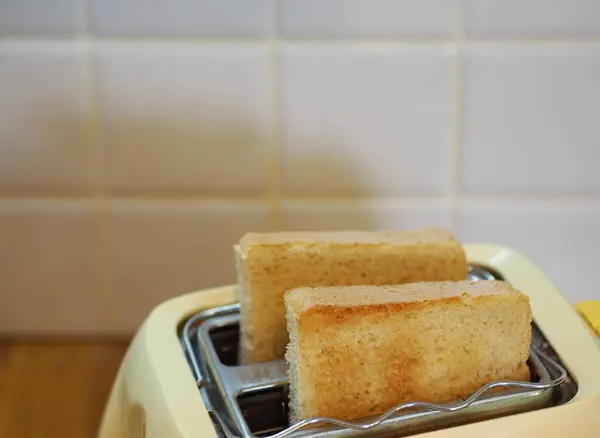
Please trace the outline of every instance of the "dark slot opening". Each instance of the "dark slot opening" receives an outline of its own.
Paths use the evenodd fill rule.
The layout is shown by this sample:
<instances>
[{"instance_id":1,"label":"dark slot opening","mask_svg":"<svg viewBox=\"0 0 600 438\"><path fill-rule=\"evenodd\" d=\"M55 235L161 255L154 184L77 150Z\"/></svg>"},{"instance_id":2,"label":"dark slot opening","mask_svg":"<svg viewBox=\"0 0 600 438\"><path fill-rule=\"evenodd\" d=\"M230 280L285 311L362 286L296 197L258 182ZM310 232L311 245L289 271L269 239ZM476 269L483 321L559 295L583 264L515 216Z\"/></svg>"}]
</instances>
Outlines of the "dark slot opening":
<instances>
[{"instance_id":1,"label":"dark slot opening","mask_svg":"<svg viewBox=\"0 0 600 438\"><path fill-rule=\"evenodd\" d=\"M240 335L239 331L239 327L238 323L233 325L217 328L210 331L210 337L218 357L222 364L229 366L233 366L238 365L238 347Z\"/></svg>"},{"instance_id":2,"label":"dark slot opening","mask_svg":"<svg viewBox=\"0 0 600 438\"><path fill-rule=\"evenodd\" d=\"M527 362L528 369L529 367L530 376L529 381L535 383L539 382L541 378L534 370L534 368L532 363L529 359Z\"/></svg>"},{"instance_id":3,"label":"dark slot opening","mask_svg":"<svg viewBox=\"0 0 600 438\"><path fill-rule=\"evenodd\" d=\"M288 427L287 394L285 388L275 388L270 390L254 391L249 393L243 394L238 397L238 403L249 428L257 436L265 437L278 432Z\"/></svg>"}]
</instances>

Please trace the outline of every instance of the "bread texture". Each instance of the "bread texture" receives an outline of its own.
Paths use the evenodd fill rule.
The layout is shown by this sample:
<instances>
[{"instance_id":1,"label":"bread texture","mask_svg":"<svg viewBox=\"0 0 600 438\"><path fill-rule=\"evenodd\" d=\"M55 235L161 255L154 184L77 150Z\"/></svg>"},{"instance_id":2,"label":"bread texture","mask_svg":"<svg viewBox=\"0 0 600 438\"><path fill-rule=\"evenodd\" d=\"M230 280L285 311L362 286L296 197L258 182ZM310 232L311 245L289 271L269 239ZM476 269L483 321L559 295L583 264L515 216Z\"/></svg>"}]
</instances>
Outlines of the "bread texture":
<instances>
[{"instance_id":1,"label":"bread texture","mask_svg":"<svg viewBox=\"0 0 600 438\"><path fill-rule=\"evenodd\" d=\"M290 342L286 354L290 379L290 422L294 423L311 417L324 416L347 420L353 420L383 413L398 404L411 401L446 402L467 398L487 383L503 379L530 381L530 371L527 364L531 339L531 311L528 297L502 281L425 282L393 286L325 287L295 289L284 294Z\"/></svg>"},{"instance_id":2,"label":"bread texture","mask_svg":"<svg viewBox=\"0 0 600 438\"><path fill-rule=\"evenodd\" d=\"M398 284L420 281L460 280L466 278L467 270L466 256L462 246L449 231L441 229L422 229L411 231L385 231L377 232L355 231L250 233L243 236L236 248L236 261L238 280L238 297L241 309L240 363L251 363L282 359L289 339L286 326L283 296L287 290L300 287L355 285L375 285Z\"/></svg>"}]
</instances>

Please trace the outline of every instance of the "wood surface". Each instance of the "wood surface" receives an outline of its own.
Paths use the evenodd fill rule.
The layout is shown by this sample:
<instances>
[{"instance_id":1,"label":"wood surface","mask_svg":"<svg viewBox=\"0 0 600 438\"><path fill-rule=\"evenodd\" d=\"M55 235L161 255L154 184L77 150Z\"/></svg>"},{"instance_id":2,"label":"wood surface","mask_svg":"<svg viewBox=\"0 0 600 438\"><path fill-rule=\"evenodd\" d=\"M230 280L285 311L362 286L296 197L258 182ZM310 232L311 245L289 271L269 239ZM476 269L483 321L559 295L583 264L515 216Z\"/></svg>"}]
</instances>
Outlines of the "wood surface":
<instances>
[{"instance_id":1,"label":"wood surface","mask_svg":"<svg viewBox=\"0 0 600 438\"><path fill-rule=\"evenodd\" d=\"M113 382L129 342L122 340L100 341L33 341L14 339L0 340L0 438L91 438L95 437L102 413Z\"/></svg>"}]
</instances>

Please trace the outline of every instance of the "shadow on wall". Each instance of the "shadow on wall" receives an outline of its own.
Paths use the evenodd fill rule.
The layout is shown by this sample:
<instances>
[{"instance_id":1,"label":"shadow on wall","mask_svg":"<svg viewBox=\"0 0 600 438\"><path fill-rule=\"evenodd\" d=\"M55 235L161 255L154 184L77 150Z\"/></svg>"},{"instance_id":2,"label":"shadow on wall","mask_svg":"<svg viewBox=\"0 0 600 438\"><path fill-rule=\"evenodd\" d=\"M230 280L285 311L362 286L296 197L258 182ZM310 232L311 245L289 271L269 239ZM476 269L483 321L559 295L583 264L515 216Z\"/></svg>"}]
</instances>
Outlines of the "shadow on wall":
<instances>
[{"instance_id":1,"label":"shadow on wall","mask_svg":"<svg viewBox=\"0 0 600 438\"><path fill-rule=\"evenodd\" d=\"M361 163L353 158L350 154L346 155L335 153L341 150L337 138L307 137L293 143L301 148L305 144L311 153L304 155L294 152L288 160L282 157L281 182L283 200L281 206L281 227L285 230L339 230L364 229L369 230L377 228L377 220L359 199L373 195L373 188Z\"/></svg>"},{"instance_id":2,"label":"shadow on wall","mask_svg":"<svg viewBox=\"0 0 600 438\"><path fill-rule=\"evenodd\" d=\"M100 125L105 154L106 173L105 178L108 189L116 192L136 194L140 190L153 195L192 195L197 196L210 195L261 195L269 181L269 135L254 127L251 119L216 110L210 120L177 119L168 115L164 117L145 117L139 114L136 118L116 119L109 118Z\"/></svg>"},{"instance_id":3,"label":"shadow on wall","mask_svg":"<svg viewBox=\"0 0 600 438\"><path fill-rule=\"evenodd\" d=\"M17 105L13 113L4 115L0 123L0 190L12 197L20 196L69 195L76 193L90 193L98 178L94 171L94 152L88 140L89 127L87 120L75 109L59 103L49 103L35 107L35 111L25 111Z\"/></svg>"},{"instance_id":4,"label":"shadow on wall","mask_svg":"<svg viewBox=\"0 0 600 438\"><path fill-rule=\"evenodd\" d=\"M279 229L371 229L375 224L364 210L335 210L325 204L325 209L305 209L300 202L284 202L278 206L282 222L273 222L269 204L199 201L193 204L186 202L139 206L126 205L112 214L112 249L115 296L128 293L139 295L126 308L136 306L135 319L137 323L157 304L167 299L187 292L236 282L234 254L232 247L245 232ZM217 116L202 121L146 118L122 119L102 124L110 185L132 194L144 184L151 184L154 192L165 194L233 194L238 195L267 194L272 159L269 133L256 128L249 116L233 116L234 111L205 111ZM292 194L304 197L315 196L345 196L362 192L363 183L360 163L352 162L345 156L331 155L334 139L308 139L313 152L315 143L320 144L319 153L296 160L291 167L295 175L300 175L300 185L295 186ZM281 177L283 183L290 176L284 173Z\"/></svg>"},{"instance_id":5,"label":"shadow on wall","mask_svg":"<svg viewBox=\"0 0 600 438\"><path fill-rule=\"evenodd\" d=\"M109 209L109 222L115 297L125 302L117 325L135 329L154 306L167 299L192 291L236 283L235 262L232 247L244 233L266 231L280 228L306 230L352 228L373 228L373 223L364 211L306 210L298 203L290 208L287 201L279 205L282 223L273 222L269 203L200 200L195 202L119 202L116 207ZM136 195L141 187L152 186L151 192L166 196L226 194L245 195L266 194L270 182L271 150L269 135L253 127L247 118L228 115L198 122L139 117L102 124L110 190ZM321 141L320 153L293 163L294 172L307 182L308 191L301 184L293 194L304 196L324 195L339 196L351 194L361 186L361 163L351 163L345 156L332 156L328 152L332 143ZM313 178L326 175L319 186Z\"/></svg>"},{"instance_id":6,"label":"shadow on wall","mask_svg":"<svg viewBox=\"0 0 600 438\"><path fill-rule=\"evenodd\" d=\"M113 291L116 302L117 327L132 333L154 307L167 299L190 292L235 283L233 245L248 228L266 232L270 227L270 208L267 201L244 201L245 197L256 197L265 194L269 178L268 134L255 127L251 120L234 112L214 111L205 109L197 121L187 117L175 118L168 115L147 117L141 114L128 118L108 118L100 125L105 155L107 192L113 197L125 197L111 203L107 210L109 251ZM203 114L214 114L209 119Z\"/></svg>"},{"instance_id":7,"label":"shadow on wall","mask_svg":"<svg viewBox=\"0 0 600 438\"><path fill-rule=\"evenodd\" d=\"M49 119L33 115L19 128L28 144L17 144L21 152L15 154L4 148L16 168L47 169L51 183L19 179L25 176L8 174L15 187L47 187L47 192L56 195L68 194L77 181L103 178L108 200L100 203L100 222L93 207L89 213L64 219L63 200L51 214L42 209L33 220L20 221L17 229L0 228L0 240L20 249L17 253L3 252L0 260L17 256L13 263L0 263L4 266L27 265L27 270L0 271L4 290L10 291L5 310L14 316L9 321L23 321L24 327L9 328L34 333L133 332L157 304L177 295L236 282L232 245L246 232L285 229L317 230L326 229L373 228L373 222L364 210L339 210L306 206L301 202L285 202L280 205L283 222L273 224L269 203L222 200L227 195L248 196L265 194L270 180L270 137L252 117L222 110L205 109L201 114L215 114L208 119L145 116L139 113L129 119L108 115L99 126L101 157L85 141L87 121L63 115L73 113L53 104ZM329 153L331 140L306 139L322 145L318 153L295 161L292 169L308 183L294 186L293 194L300 196L344 196L359 192L362 184L360 164ZM99 158L103 164L101 175L94 174ZM35 233L31 227L41 227L48 231ZM12 145L11 140L0 137L0 143ZM45 172L25 172L32 178ZM112 290L109 294L103 287L108 284ZM53 220L45 220L48 214L55 215ZM27 238L41 233L41 239ZM40 291L44 291L44 300L39 300ZM220 200L210 199L211 195L220 196ZM98 223L104 224L101 235ZM78 208L83 202L74 200Z\"/></svg>"}]
</instances>

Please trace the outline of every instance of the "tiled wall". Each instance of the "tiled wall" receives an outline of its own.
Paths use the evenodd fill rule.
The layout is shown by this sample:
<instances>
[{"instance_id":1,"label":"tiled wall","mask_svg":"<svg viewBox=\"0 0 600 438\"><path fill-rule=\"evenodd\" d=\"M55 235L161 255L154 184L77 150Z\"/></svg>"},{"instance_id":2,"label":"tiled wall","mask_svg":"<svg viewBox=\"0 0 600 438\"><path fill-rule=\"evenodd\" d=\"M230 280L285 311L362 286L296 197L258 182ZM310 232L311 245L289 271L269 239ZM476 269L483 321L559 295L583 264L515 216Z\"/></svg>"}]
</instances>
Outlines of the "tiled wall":
<instances>
[{"instance_id":1,"label":"tiled wall","mask_svg":"<svg viewBox=\"0 0 600 438\"><path fill-rule=\"evenodd\" d=\"M465 241L492 241L520 249L550 275L572 301L600 296L597 280L600 210L600 3L595 0L81 0L0 0L0 333L131 333L153 306L171 296L235 281L231 246L246 230L450 226Z\"/></svg>"}]
</instances>

